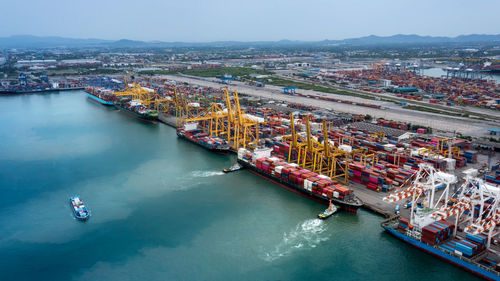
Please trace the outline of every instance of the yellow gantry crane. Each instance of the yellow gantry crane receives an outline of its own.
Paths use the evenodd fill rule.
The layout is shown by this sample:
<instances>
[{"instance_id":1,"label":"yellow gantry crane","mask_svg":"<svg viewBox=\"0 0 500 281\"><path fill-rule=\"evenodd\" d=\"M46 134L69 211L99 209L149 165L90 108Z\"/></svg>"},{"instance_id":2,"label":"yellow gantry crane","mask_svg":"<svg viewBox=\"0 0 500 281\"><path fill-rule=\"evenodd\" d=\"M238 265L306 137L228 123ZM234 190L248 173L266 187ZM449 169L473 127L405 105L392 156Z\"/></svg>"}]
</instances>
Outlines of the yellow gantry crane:
<instances>
[{"instance_id":1,"label":"yellow gantry crane","mask_svg":"<svg viewBox=\"0 0 500 281\"><path fill-rule=\"evenodd\" d=\"M443 156L451 158L453 156L459 157L460 155L460 149L457 147L453 147L453 144L454 140L449 138L441 138L439 139L438 140L438 145L437 149Z\"/></svg>"},{"instance_id":2,"label":"yellow gantry crane","mask_svg":"<svg viewBox=\"0 0 500 281\"><path fill-rule=\"evenodd\" d=\"M196 113L190 108L188 100L179 92L174 87L174 91L176 112L176 121L178 128L187 122L197 122L202 130L211 135L224 138L231 146L235 151L241 147L245 148L250 145L257 146L259 138L259 122L258 118L252 116L244 113L240 106L239 98L237 92L233 91L231 96L227 88L224 88L224 96L226 105L226 109L222 109L217 103L213 103L208 107Z\"/></svg>"},{"instance_id":3,"label":"yellow gantry crane","mask_svg":"<svg viewBox=\"0 0 500 281\"><path fill-rule=\"evenodd\" d=\"M228 121L226 139L233 149L237 150L241 147L245 148L249 145L257 146L259 138L259 120L249 115L245 114L241 108L237 91L232 91L234 105L232 104L228 89L224 87L224 93L227 112L227 123Z\"/></svg>"},{"instance_id":4,"label":"yellow gantry crane","mask_svg":"<svg viewBox=\"0 0 500 281\"><path fill-rule=\"evenodd\" d=\"M204 131L210 135L216 137L221 137L225 138L227 131L227 126L228 122L226 121L228 116L227 112L224 112L222 108L218 104L214 103L212 105L201 112L196 116L190 118L184 119L184 122L196 122L200 125L200 129Z\"/></svg>"},{"instance_id":5,"label":"yellow gantry crane","mask_svg":"<svg viewBox=\"0 0 500 281\"><path fill-rule=\"evenodd\" d=\"M134 100L139 100L144 103L148 103L148 101L152 100L157 94L152 89L151 91L144 88L139 84L134 82L129 85L126 79L126 77L124 77L125 88L123 91L119 91L113 92L113 95L120 97L125 96L129 97Z\"/></svg>"},{"instance_id":6,"label":"yellow gantry crane","mask_svg":"<svg viewBox=\"0 0 500 281\"><path fill-rule=\"evenodd\" d=\"M302 167L337 180L347 185L348 183L348 175L349 153L339 149L331 143L328 137L327 121L323 121L322 127L323 131L323 143L312 137L310 124L308 115L305 119L306 133L305 139L299 139L295 129L295 123L293 114L290 114L290 123L291 135L283 137L284 141L288 140L290 145L288 162L292 163L296 163ZM292 157L293 152L296 152L296 157Z\"/></svg>"},{"instance_id":7,"label":"yellow gantry crane","mask_svg":"<svg viewBox=\"0 0 500 281\"><path fill-rule=\"evenodd\" d=\"M173 87L175 106L176 126L179 127L183 126L185 119L189 118L190 112L189 104L187 99L183 94L182 92L178 91L177 91L176 87Z\"/></svg>"},{"instance_id":8,"label":"yellow gantry crane","mask_svg":"<svg viewBox=\"0 0 500 281\"><path fill-rule=\"evenodd\" d=\"M146 100L141 100L143 104L145 104L152 109L153 109L160 113L166 113L170 112L170 108L174 100L169 97L163 97L156 93L153 96Z\"/></svg>"},{"instance_id":9,"label":"yellow gantry crane","mask_svg":"<svg viewBox=\"0 0 500 281\"><path fill-rule=\"evenodd\" d=\"M380 140L381 141L385 139L386 137L386 136L385 132L381 131L376 133L371 134L371 137L377 140Z\"/></svg>"}]
</instances>

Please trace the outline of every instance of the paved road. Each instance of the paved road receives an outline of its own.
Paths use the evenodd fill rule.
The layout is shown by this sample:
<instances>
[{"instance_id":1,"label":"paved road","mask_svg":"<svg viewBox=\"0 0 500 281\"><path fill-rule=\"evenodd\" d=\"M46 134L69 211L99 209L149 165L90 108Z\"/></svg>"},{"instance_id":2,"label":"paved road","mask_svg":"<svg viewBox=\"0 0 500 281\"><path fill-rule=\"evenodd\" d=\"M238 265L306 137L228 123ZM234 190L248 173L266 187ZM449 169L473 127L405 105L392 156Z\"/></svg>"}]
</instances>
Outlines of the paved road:
<instances>
[{"instance_id":1,"label":"paved road","mask_svg":"<svg viewBox=\"0 0 500 281\"><path fill-rule=\"evenodd\" d=\"M459 105L451 106L446 106L434 104L430 104L426 102L422 101L411 101L416 103L416 105L433 108L436 108L442 111L447 111L451 113L455 113L450 109L455 109L462 110L474 113L489 115L493 118L500 118L500 110L495 110L477 107L471 106L457 106ZM328 86L340 90L367 95L391 98L394 98L394 94L383 92L375 94L357 89L349 89L330 83ZM295 77L282 76L282 78L304 83L311 83L309 81Z\"/></svg>"},{"instance_id":2,"label":"paved road","mask_svg":"<svg viewBox=\"0 0 500 281\"><path fill-rule=\"evenodd\" d=\"M495 123L490 123L483 121L470 120L466 118L452 117L431 113L415 111L402 108L394 103L381 101L372 101L357 97L345 96L341 95L318 92L311 90L297 90L302 93L311 95L332 97L344 100L356 101L381 105L381 109L372 108L347 104L326 101L309 98L295 96L291 96L282 94L282 87L268 85L264 88L258 88L247 85L241 82L233 81L229 88L250 96L260 97L293 103L297 103L320 108L355 114L368 114L376 118L381 118L400 121L424 126L428 126L438 130L447 131L456 131L465 135L476 136L486 136L488 128L494 127ZM225 86L217 82L215 78L204 78L181 75L166 75L165 78L176 81L208 87L219 88Z\"/></svg>"}]
</instances>

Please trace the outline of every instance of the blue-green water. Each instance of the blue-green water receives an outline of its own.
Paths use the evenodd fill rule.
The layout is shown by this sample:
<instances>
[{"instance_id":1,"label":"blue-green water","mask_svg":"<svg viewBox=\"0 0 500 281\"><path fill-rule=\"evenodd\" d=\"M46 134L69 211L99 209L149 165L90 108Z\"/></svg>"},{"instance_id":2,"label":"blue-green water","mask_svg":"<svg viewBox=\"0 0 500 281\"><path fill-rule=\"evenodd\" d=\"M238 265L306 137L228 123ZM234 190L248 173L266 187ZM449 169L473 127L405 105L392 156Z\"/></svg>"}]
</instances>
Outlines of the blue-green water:
<instances>
[{"instance_id":1,"label":"blue-green water","mask_svg":"<svg viewBox=\"0 0 500 281\"><path fill-rule=\"evenodd\" d=\"M435 77L442 77L443 75L446 76L446 71L441 68L430 68L426 69L423 69L423 75L425 75ZM485 79L491 79L495 80L498 85L500 82L500 75L497 75L489 74L482 77Z\"/></svg>"},{"instance_id":2,"label":"blue-green water","mask_svg":"<svg viewBox=\"0 0 500 281\"><path fill-rule=\"evenodd\" d=\"M231 165L234 158L210 153L190 143L177 139L174 129L162 124L148 124L87 100L83 92L2 97L0 103L0 280L260 280L475 280L474 276L417 250L384 233L379 226L381 218L363 210L356 215L340 213L325 222L314 219L323 206L272 184L246 171L223 175L220 170ZM69 196L79 193L92 211L92 217L85 223L74 220L68 203Z\"/></svg>"}]
</instances>

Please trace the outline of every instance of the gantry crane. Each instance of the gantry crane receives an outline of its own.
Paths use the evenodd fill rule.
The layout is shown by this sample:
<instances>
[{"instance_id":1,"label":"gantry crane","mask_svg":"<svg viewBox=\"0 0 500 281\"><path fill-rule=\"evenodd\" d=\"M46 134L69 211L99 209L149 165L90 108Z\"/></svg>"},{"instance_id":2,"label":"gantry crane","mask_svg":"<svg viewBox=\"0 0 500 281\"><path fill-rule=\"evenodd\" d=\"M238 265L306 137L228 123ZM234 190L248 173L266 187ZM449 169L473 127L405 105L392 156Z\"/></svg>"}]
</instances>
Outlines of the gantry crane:
<instances>
[{"instance_id":1,"label":"gantry crane","mask_svg":"<svg viewBox=\"0 0 500 281\"><path fill-rule=\"evenodd\" d=\"M459 157L460 155L460 149L457 147L453 147L454 139L446 138L442 138L438 139L438 146L437 148L441 155L450 158L453 156Z\"/></svg>"},{"instance_id":2,"label":"gantry crane","mask_svg":"<svg viewBox=\"0 0 500 281\"><path fill-rule=\"evenodd\" d=\"M228 125L227 128L226 140L231 145L233 149L237 150L241 147L246 148L250 144L257 146L259 138L259 123L264 121L244 113L241 108L237 91L232 92L234 106L231 102L229 92L227 88L224 88L224 93L226 105Z\"/></svg>"},{"instance_id":3,"label":"gantry crane","mask_svg":"<svg viewBox=\"0 0 500 281\"><path fill-rule=\"evenodd\" d=\"M141 102L145 102L149 101L154 98L156 94L154 90L148 90L142 87L140 84L133 82L129 85L126 79L126 77L124 77L125 89L121 91L112 92L114 93L112 94L118 97L124 96L129 97L134 100L140 100Z\"/></svg>"},{"instance_id":4,"label":"gantry crane","mask_svg":"<svg viewBox=\"0 0 500 281\"><path fill-rule=\"evenodd\" d=\"M259 138L259 123L263 123L264 119L255 117L244 113L240 106L238 94L235 90L232 93L232 98L227 88L223 89L226 106L224 110L218 104L213 103L208 107L198 112L191 111L190 104L185 96L181 93L177 91L174 86L174 92L176 108L176 124L179 128L186 122L198 122L203 130L213 136L223 137L231 146L235 151L241 147L245 148L249 145L257 146Z\"/></svg>"},{"instance_id":5,"label":"gantry crane","mask_svg":"<svg viewBox=\"0 0 500 281\"><path fill-rule=\"evenodd\" d=\"M173 86L174 97L175 101L175 106L176 126L180 127L184 124L184 120L188 117L190 113L188 101L187 100L182 93L182 92L177 91L177 88Z\"/></svg>"},{"instance_id":6,"label":"gantry crane","mask_svg":"<svg viewBox=\"0 0 500 281\"><path fill-rule=\"evenodd\" d=\"M348 167L349 163L348 159L349 153L339 149L331 143L328 137L326 121L323 121L323 140L321 143L311 135L310 125L308 116L305 117L306 134L304 139L300 139L300 141L295 129L295 123L293 114L290 114L290 125L291 135L283 137L284 141L289 140L290 145L288 162L292 163L296 163L302 167L337 180L345 184L348 184ZM292 157L294 151L296 153L296 157Z\"/></svg>"},{"instance_id":7,"label":"gantry crane","mask_svg":"<svg viewBox=\"0 0 500 281\"><path fill-rule=\"evenodd\" d=\"M218 104L214 103L196 116L191 117L184 120L185 123L191 122L195 122L201 125L199 128L207 133L212 136L217 137L221 137L225 138L227 131L227 121L228 113L223 110Z\"/></svg>"},{"instance_id":8,"label":"gantry crane","mask_svg":"<svg viewBox=\"0 0 500 281\"><path fill-rule=\"evenodd\" d=\"M497 226L500 225L500 211L499 207L500 195L500 187L488 184L481 179L477 178L475 174L467 174L464 182L453 195L453 204L443 204L432 213L433 218L436 220L446 219L455 215L455 225L464 224L466 225L464 229L465 232L474 234L487 233L488 237L488 247L492 237L498 235Z\"/></svg>"},{"instance_id":9,"label":"gantry crane","mask_svg":"<svg viewBox=\"0 0 500 281\"><path fill-rule=\"evenodd\" d=\"M381 141L385 139L386 137L386 136L385 132L381 131L376 133L371 134L371 137L377 140L380 140Z\"/></svg>"},{"instance_id":10,"label":"gantry crane","mask_svg":"<svg viewBox=\"0 0 500 281\"><path fill-rule=\"evenodd\" d=\"M396 202L404 199L411 198L411 204L410 223L420 228L437 220L431 217L431 212L438 206L449 199L452 191L451 186L457 182L457 178L453 175L436 170L434 167L426 163L421 163L417 172L411 176L397 189L389 195L383 198L384 201L389 202ZM428 211L426 214L416 214L415 210L417 203L422 201ZM443 191L437 200L435 200L438 188L444 185Z\"/></svg>"},{"instance_id":11,"label":"gantry crane","mask_svg":"<svg viewBox=\"0 0 500 281\"><path fill-rule=\"evenodd\" d=\"M489 248L493 237L499 234L498 226L500 226L500 187L486 183L481 179L477 177L477 170L471 169L465 172L466 174L464 181L455 191L451 189L457 181L456 176L437 171L428 164L420 164L419 171L415 174L415 178L411 180L409 187L403 190L399 190L384 198L384 201L390 202L394 202L411 197L411 211L410 223L415 229L420 230L427 225L440 220L454 219L455 226L453 230L452 237L457 236L457 230L462 229L466 233L487 235L487 248ZM437 187L445 184L442 194L437 198L436 193ZM420 208L416 212L415 207L419 201L425 204L424 208Z\"/></svg>"}]
</instances>

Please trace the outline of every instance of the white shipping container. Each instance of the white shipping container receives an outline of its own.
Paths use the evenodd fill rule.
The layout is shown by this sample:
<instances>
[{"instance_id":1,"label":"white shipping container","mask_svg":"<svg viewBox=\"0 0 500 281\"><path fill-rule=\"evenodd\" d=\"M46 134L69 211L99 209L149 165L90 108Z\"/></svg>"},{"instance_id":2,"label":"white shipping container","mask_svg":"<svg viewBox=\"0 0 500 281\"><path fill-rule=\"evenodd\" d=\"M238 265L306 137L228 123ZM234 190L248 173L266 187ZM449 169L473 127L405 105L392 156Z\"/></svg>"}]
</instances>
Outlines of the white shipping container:
<instances>
[{"instance_id":1,"label":"white shipping container","mask_svg":"<svg viewBox=\"0 0 500 281\"><path fill-rule=\"evenodd\" d=\"M336 191L334 191L333 194L334 197L337 198L339 197L339 193Z\"/></svg>"},{"instance_id":2,"label":"white shipping container","mask_svg":"<svg viewBox=\"0 0 500 281\"><path fill-rule=\"evenodd\" d=\"M312 190L312 188L313 182L306 179L305 181L304 179L304 188L310 191Z\"/></svg>"},{"instance_id":3,"label":"white shipping container","mask_svg":"<svg viewBox=\"0 0 500 281\"><path fill-rule=\"evenodd\" d=\"M238 159L242 159L243 157L247 152L248 151L244 148L240 148L238 151Z\"/></svg>"},{"instance_id":4,"label":"white shipping container","mask_svg":"<svg viewBox=\"0 0 500 281\"><path fill-rule=\"evenodd\" d=\"M275 157L270 157L269 160L274 163L278 162L281 160L279 158Z\"/></svg>"},{"instance_id":5,"label":"white shipping container","mask_svg":"<svg viewBox=\"0 0 500 281\"><path fill-rule=\"evenodd\" d=\"M323 175L319 175L315 177L317 177L323 179L331 180L331 178L327 176Z\"/></svg>"},{"instance_id":6,"label":"white shipping container","mask_svg":"<svg viewBox=\"0 0 500 281\"><path fill-rule=\"evenodd\" d=\"M184 126L184 130L187 131L196 130L197 128L197 123L186 123Z\"/></svg>"},{"instance_id":7,"label":"white shipping container","mask_svg":"<svg viewBox=\"0 0 500 281\"><path fill-rule=\"evenodd\" d=\"M270 157L272 150L272 148L267 148L265 149L255 149L253 154L252 157L252 161L256 161L257 159L266 157Z\"/></svg>"},{"instance_id":8,"label":"white shipping container","mask_svg":"<svg viewBox=\"0 0 500 281\"><path fill-rule=\"evenodd\" d=\"M275 168L275 172L281 174L282 170L284 167L285 166L276 166Z\"/></svg>"},{"instance_id":9,"label":"white shipping container","mask_svg":"<svg viewBox=\"0 0 500 281\"><path fill-rule=\"evenodd\" d=\"M346 152L350 152L352 151L352 147L349 145L341 145L340 144L339 149Z\"/></svg>"}]
</instances>

